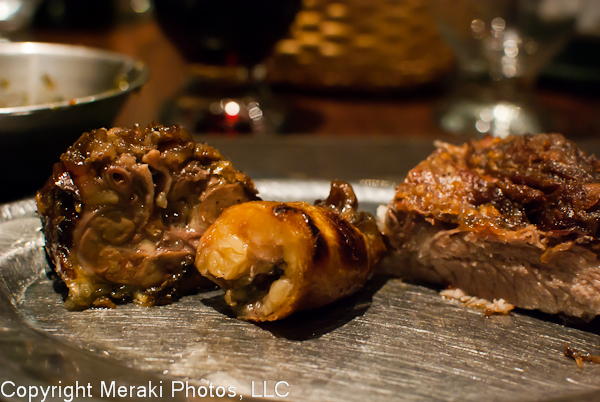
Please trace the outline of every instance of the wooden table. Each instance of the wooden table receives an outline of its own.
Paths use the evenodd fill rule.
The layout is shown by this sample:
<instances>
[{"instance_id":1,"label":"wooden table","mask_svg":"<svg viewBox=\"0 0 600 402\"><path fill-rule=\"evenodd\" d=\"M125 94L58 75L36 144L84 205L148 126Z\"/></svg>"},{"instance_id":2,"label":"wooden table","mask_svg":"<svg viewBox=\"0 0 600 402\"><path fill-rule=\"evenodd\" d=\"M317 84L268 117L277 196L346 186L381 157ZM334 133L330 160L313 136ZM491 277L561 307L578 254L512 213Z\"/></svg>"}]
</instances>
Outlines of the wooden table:
<instances>
[{"instance_id":1,"label":"wooden table","mask_svg":"<svg viewBox=\"0 0 600 402\"><path fill-rule=\"evenodd\" d=\"M429 141L433 138L452 138L438 127L432 118L433 108L444 92L438 89L427 89L379 97L371 96L326 95L315 93L299 93L292 90L278 91L277 95L281 97L292 110L299 110L313 119L308 120L301 116L296 120L300 123L288 129L297 133L314 135L419 137ZM148 82L139 93L130 98L115 121L115 125L130 126L135 123L145 124L159 120L160 110L165 101L183 85L189 67L175 48L169 42L150 17L139 21L122 23L103 31L67 31L38 29L33 32L33 40L77 44L118 51L141 59L148 65L151 75ZM600 96L584 96L547 87L536 88L536 99L555 119L555 130L573 138L600 138Z\"/></svg>"}]
</instances>

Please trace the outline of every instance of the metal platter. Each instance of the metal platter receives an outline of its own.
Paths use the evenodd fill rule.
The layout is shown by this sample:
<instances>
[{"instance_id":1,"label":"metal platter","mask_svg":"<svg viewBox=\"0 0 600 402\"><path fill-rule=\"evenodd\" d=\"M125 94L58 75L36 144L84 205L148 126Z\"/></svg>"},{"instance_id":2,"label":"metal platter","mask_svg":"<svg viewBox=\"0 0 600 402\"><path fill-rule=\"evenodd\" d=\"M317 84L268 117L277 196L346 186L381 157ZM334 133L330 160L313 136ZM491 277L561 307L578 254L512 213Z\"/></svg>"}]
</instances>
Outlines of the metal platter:
<instances>
[{"instance_id":1,"label":"metal platter","mask_svg":"<svg viewBox=\"0 0 600 402\"><path fill-rule=\"evenodd\" d=\"M92 309L81 312L66 311L62 305L62 297L45 274L47 267L33 199L0 206L0 399L30 400L42 399L42 391L54 388L54 398L46 397L45 401L96 400L108 394L118 400L202 400L212 394L217 400L362 401L595 401L600 399L600 365L587 364L580 370L572 359L563 356L564 344L597 354L600 337L590 325L579 328L563 326L553 318L516 311L507 316L485 317L482 311L463 307L460 303L440 297L437 290L376 275L364 290L346 299L320 309L298 313L280 322L257 325L230 318L218 290L185 297L171 305L148 308L130 304L113 309ZM326 198L329 186L326 181L283 180L255 180L263 199L292 200ZM373 211L392 197L393 187L361 183L354 184L362 209Z\"/></svg>"}]
</instances>

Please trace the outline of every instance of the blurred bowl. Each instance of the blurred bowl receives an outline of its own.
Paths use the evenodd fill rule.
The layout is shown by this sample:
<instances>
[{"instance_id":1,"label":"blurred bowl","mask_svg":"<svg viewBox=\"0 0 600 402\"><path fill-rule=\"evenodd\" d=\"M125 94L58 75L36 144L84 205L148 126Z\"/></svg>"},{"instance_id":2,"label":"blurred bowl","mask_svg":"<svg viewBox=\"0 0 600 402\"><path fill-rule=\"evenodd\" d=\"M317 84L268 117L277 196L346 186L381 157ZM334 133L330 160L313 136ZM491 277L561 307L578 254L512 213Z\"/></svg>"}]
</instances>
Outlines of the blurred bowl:
<instances>
[{"instance_id":1,"label":"blurred bowl","mask_svg":"<svg viewBox=\"0 0 600 402\"><path fill-rule=\"evenodd\" d=\"M10 194L0 190L0 203L33 194L51 174L52 165L60 156L83 132L111 125L128 96L142 86L148 78L148 68L141 62L130 57L112 52L77 46L57 44L25 42L0 42L0 134L0 188L10 188Z\"/></svg>"},{"instance_id":2,"label":"blurred bowl","mask_svg":"<svg viewBox=\"0 0 600 402\"><path fill-rule=\"evenodd\" d=\"M74 126L90 129L113 121L128 95L142 86L148 78L147 69L143 63L127 56L112 52L77 46L44 43L22 42L0 44L0 135L29 132L33 130L68 129Z\"/></svg>"}]
</instances>

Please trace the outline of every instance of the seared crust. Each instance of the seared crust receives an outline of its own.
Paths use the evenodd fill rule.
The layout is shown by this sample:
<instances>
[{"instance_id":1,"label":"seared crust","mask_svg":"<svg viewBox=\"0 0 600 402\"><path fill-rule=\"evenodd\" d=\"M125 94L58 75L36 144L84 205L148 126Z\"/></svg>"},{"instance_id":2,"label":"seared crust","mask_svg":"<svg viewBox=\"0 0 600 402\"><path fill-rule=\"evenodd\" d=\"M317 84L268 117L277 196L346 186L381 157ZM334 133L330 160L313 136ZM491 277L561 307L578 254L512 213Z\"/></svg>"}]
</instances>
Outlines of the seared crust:
<instances>
[{"instance_id":1,"label":"seared crust","mask_svg":"<svg viewBox=\"0 0 600 402\"><path fill-rule=\"evenodd\" d=\"M38 212L42 220L47 253L57 272L70 291L65 306L70 309L81 309L93 306L112 306L114 301L134 299L145 305L168 303L186 287L185 291L207 285L192 266L199 238L225 207L238 203L257 199L255 187L249 177L238 171L212 147L197 143L182 128L151 125L145 129L99 129L84 134L61 156L61 160L54 167L53 175L37 195Z\"/></svg>"},{"instance_id":2,"label":"seared crust","mask_svg":"<svg viewBox=\"0 0 600 402\"><path fill-rule=\"evenodd\" d=\"M438 150L412 170L405 181L397 187L393 206L397 211L415 212L424 216L466 229L487 230L498 233L508 230L517 230L533 225L550 237L583 238L587 236L598 236L600 209L596 207L600 199L600 163L594 156L587 156L572 143L559 134L540 134L533 136L512 136L506 139L490 137L480 141L471 141L461 146L438 143Z\"/></svg>"},{"instance_id":3,"label":"seared crust","mask_svg":"<svg viewBox=\"0 0 600 402\"><path fill-rule=\"evenodd\" d=\"M258 201L230 207L221 216L203 235L199 244L196 265L201 274L211 279L226 291L226 300L239 318L255 321L269 321L281 319L296 311L322 306L344 297L360 289L369 277L384 248L381 236L370 238L337 212L302 202L289 203Z\"/></svg>"}]
</instances>

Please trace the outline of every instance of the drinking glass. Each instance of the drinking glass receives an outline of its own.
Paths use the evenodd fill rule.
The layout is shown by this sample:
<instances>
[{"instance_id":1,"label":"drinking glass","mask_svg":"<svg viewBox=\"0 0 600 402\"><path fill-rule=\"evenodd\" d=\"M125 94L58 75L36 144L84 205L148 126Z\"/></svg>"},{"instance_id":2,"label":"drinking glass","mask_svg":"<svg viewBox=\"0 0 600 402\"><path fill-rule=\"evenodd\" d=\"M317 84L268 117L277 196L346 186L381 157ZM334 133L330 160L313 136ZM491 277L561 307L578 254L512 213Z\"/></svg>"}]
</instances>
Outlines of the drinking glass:
<instances>
[{"instance_id":1,"label":"drinking glass","mask_svg":"<svg viewBox=\"0 0 600 402\"><path fill-rule=\"evenodd\" d=\"M181 124L189 130L199 133L260 133L277 131L283 122L283 111L265 83L266 70L262 62L268 56L274 45L286 33L302 3L302 0L154 0L156 19L163 31L191 65L190 74L184 87L178 95L168 103L161 118L167 124Z\"/></svg>"},{"instance_id":2,"label":"drinking glass","mask_svg":"<svg viewBox=\"0 0 600 402\"><path fill-rule=\"evenodd\" d=\"M457 60L457 75L450 92L436 108L435 118L445 131L480 136L488 134L502 137L513 134L537 133L549 129L551 125L549 118L535 103L532 96L532 88L541 71L565 44L573 30L582 2L578 0L430 0L431 11L442 35L453 49Z\"/></svg>"}]
</instances>

